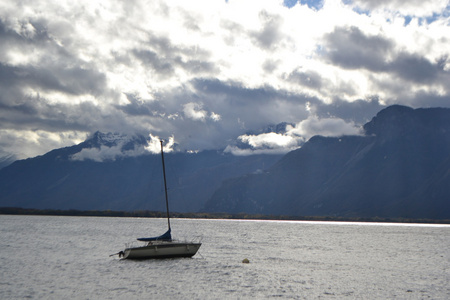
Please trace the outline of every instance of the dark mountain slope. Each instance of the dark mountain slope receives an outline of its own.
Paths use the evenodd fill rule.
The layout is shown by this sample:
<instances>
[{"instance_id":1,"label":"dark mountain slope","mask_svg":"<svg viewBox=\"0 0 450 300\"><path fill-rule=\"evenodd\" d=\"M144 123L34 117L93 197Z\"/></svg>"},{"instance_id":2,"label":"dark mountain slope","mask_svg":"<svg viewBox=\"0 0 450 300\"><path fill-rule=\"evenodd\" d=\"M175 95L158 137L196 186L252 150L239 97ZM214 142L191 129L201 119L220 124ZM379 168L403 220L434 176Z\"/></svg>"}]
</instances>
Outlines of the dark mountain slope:
<instances>
[{"instance_id":1,"label":"dark mountain slope","mask_svg":"<svg viewBox=\"0 0 450 300\"><path fill-rule=\"evenodd\" d=\"M96 161L91 159L77 160L72 158L86 151L105 149L109 151L122 151L123 153L141 147L146 144L145 138L139 137L128 138L100 133L96 133L93 137L78 145L70 147L54 150L42 156L18 161L0 170L0 206L35 208L94 210L139 210L143 209L164 211L165 207L161 160L160 154L150 154L135 156L120 155L113 158ZM280 156L261 155L244 157L239 157L215 151L206 151L195 154L185 153L168 153L165 154L171 211L194 212L200 209L224 179L244 175L272 165Z\"/></svg>"},{"instance_id":2,"label":"dark mountain slope","mask_svg":"<svg viewBox=\"0 0 450 300\"><path fill-rule=\"evenodd\" d=\"M265 173L260 175L247 176L229 181L216 191L205 207L206 211L216 212L221 211L272 214L303 215L318 215L376 217L450 218L450 199L449 164L448 159L450 151L450 110L438 108L428 109L413 109L401 106L392 106L385 109L364 126L366 136L348 136L336 138L313 137L303 147L288 154Z\"/></svg>"}]
</instances>

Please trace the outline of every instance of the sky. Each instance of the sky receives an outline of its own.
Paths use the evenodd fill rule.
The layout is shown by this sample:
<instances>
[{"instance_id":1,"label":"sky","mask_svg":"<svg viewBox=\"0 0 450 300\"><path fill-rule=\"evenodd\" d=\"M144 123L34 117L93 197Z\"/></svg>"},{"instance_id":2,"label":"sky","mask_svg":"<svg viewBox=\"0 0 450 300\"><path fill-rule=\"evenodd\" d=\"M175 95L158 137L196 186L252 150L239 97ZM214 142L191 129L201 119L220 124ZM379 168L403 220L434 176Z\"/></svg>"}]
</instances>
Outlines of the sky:
<instances>
[{"instance_id":1,"label":"sky","mask_svg":"<svg viewBox=\"0 0 450 300\"><path fill-rule=\"evenodd\" d=\"M254 153L283 153L299 147L313 135L336 136L361 133L361 126L387 105L399 104L414 107L450 107L450 5L448 0L325 0L321 1L267 0L101 0L58 1L42 0L0 1L0 157L13 156L20 159L41 155L51 150L79 143L97 131L136 134L171 140L180 150L199 151L207 149L222 149L235 154L246 155ZM268 132L265 127L287 122L282 131Z\"/></svg>"}]
</instances>

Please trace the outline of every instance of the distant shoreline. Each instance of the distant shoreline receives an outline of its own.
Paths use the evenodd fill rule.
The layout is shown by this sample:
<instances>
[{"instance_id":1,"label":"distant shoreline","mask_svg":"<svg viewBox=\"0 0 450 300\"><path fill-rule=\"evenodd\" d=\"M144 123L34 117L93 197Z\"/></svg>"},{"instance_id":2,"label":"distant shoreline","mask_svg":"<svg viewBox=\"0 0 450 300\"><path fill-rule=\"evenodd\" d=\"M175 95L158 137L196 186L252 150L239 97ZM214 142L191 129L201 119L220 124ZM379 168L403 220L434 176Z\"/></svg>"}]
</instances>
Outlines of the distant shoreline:
<instances>
[{"instance_id":1,"label":"distant shoreline","mask_svg":"<svg viewBox=\"0 0 450 300\"><path fill-rule=\"evenodd\" d=\"M184 213L172 212L170 218L205 219L225 219L263 220L308 221L330 221L353 222L370 222L393 223L405 223L438 224L450 224L450 220L421 219L401 218L360 217L345 217L323 216L298 216L276 215L266 215L241 213L237 214L225 213ZM47 209L19 208L15 207L0 207L0 215L36 215L59 216L74 216L97 217L128 217L151 218L166 218L166 212L149 211L145 210L127 211L97 210L79 210L71 209L67 210Z\"/></svg>"}]
</instances>

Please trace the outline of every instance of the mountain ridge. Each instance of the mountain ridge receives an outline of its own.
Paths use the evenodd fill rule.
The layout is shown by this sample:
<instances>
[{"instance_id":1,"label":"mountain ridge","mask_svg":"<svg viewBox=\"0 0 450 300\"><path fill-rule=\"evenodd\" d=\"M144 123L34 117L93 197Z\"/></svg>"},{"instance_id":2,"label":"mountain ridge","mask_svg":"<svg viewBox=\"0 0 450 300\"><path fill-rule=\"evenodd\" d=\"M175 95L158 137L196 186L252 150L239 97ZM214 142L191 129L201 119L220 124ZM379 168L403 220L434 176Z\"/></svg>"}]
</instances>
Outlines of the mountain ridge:
<instances>
[{"instance_id":1,"label":"mountain ridge","mask_svg":"<svg viewBox=\"0 0 450 300\"><path fill-rule=\"evenodd\" d=\"M0 206L46 209L113 210L164 210L164 191L162 177L161 154L152 154L142 149L148 144L142 136L127 138L97 132L80 144L53 150L41 156L16 161L0 170ZM171 211L192 212L200 210L209 197L225 177L239 176L246 173L252 173L271 165L280 157L276 155L259 155L247 157L239 157L217 151L210 150L197 153L173 152L165 153L170 200Z\"/></svg>"},{"instance_id":2,"label":"mountain ridge","mask_svg":"<svg viewBox=\"0 0 450 300\"><path fill-rule=\"evenodd\" d=\"M246 213L338 216L428 218L439 218L444 219L450 217L450 182L449 178L450 156L450 109L437 108L417 109L396 105L382 110L369 122L364 125L365 135L359 136L327 137L314 136L300 148L287 154L263 174L243 177L225 182L213 195L204 208L206 212L216 212L225 211L231 213L248 212Z\"/></svg>"}]
</instances>

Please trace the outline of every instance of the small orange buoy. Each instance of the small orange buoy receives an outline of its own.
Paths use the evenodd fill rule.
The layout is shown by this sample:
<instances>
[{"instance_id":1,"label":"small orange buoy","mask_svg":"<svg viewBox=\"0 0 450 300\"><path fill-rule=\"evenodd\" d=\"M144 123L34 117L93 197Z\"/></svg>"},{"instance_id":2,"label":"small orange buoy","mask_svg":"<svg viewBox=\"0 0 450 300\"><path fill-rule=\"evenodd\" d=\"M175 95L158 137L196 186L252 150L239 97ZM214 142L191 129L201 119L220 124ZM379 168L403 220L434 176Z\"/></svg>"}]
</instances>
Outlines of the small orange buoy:
<instances>
[{"instance_id":1,"label":"small orange buoy","mask_svg":"<svg viewBox=\"0 0 450 300\"><path fill-rule=\"evenodd\" d=\"M249 262L250 261L246 258L244 259L243 259L242 263L244 263L248 264Z\"/></svg>"}]
</instances>

